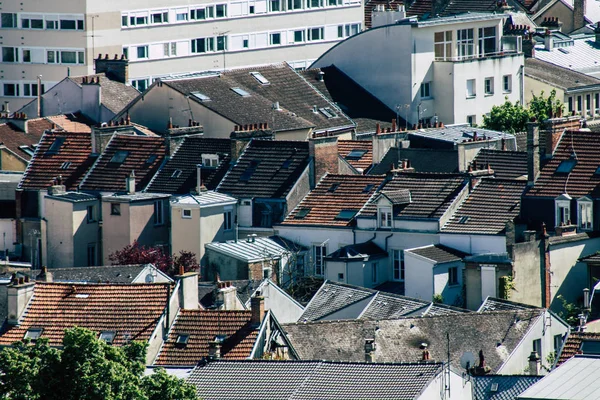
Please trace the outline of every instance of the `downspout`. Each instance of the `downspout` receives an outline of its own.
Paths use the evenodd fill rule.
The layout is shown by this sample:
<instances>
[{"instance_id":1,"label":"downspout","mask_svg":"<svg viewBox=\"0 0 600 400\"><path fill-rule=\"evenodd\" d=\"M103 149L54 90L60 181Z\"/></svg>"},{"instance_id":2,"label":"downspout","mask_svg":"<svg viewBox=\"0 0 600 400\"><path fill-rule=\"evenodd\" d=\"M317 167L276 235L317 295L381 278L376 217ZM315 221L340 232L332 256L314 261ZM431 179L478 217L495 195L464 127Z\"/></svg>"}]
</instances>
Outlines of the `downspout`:
<instances>
[{"instance_id":1,"label":"downspout","mask_svg":"<svg viewBox=\"0 0 600 400\"><path fill-rule=\"evenodd\" d=\"M392 237L393 235L393 233L392 233L386 237L385 240L385 250L387 253L388 249L388 239Z\"/></svg>"}]
</instances>

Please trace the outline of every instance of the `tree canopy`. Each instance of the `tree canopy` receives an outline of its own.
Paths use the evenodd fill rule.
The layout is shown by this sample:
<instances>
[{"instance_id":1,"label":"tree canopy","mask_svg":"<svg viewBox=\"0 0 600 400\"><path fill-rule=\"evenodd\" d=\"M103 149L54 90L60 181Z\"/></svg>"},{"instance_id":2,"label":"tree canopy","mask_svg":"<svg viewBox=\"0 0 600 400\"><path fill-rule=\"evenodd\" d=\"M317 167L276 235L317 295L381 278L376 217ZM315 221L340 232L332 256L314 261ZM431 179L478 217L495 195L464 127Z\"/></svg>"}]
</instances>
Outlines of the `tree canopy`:
<instances>
[{"instance_id":1,"label":"tree canopy","mask_svg":"<svg viewBox=\"0 0 600 400\"><path fill-rule=\"evenodd\" d=\"M182 251L177 255L171 256L163 251L161 247L148 247L140 244L136 241L109 255L109 259L113 265L152 264L160 270L170 275L176 275L182 266L186 272L191 271L199 270L199 265L195 254L187 251Z\"/></svg>"},{"instance_id":2,"label":"tree canopy","mask_svg":"<svg viewBox=\"0 0 600 400\"><path fill-rule=\"evenodd\" d=\"M197 399L195 387L182 380L168 375L164 370L158 370L153 375L143 376L146 350L146 343L132 342L122 347L113 346L98 338L96 333L86 329L75 327L65 331L62 350L49 347L47 340L41 339L32 344L28 340L16 343L0 351L0 399L21 400L183 400Z\"/></svg>"}]
</instances>

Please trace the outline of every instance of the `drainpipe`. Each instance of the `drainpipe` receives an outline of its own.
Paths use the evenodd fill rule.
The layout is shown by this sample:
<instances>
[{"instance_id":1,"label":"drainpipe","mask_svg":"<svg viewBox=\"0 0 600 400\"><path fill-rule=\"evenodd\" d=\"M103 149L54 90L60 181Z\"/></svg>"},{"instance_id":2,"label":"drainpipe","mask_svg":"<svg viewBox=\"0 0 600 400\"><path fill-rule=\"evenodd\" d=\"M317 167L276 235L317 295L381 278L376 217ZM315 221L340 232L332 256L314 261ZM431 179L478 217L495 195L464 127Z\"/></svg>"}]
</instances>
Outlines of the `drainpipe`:
<instances>
[{"instance_id":1,"label":"drainpipe","mask_svg":"<svg viewBox=\"0 0 600 400\"><path fill-rule=\"evenodd\" d=\"M385 250L387 253L388 249L388 239L392 237L393 235L393 233L392 233L386 237L385 240Z\"/></svg>"}]
</instances>

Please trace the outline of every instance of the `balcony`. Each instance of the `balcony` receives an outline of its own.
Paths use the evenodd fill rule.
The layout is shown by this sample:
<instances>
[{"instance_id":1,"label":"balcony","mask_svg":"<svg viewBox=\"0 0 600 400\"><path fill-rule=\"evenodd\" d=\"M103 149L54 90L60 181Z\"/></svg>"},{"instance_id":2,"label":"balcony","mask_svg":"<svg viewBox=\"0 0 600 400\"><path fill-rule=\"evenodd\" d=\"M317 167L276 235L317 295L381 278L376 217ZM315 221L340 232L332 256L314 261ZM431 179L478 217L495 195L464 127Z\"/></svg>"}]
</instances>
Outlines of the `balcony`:
<instances>
[{"instance_id":1,"label":"balcony","mask_svg":"<svg viewBox=\"0 0 600 400\"><path fill-rule=\"evenodd\" d=\"M522 38L519 36L505 36L507 37L502 37L500 45L501 51L487 52L480 54L474 52L478 49L472 48L474 54L450 57L435 57L435 62L467 62L477 60L481 60L505 57L510 57L522 54Z\"/></svg>"}]
</instances>

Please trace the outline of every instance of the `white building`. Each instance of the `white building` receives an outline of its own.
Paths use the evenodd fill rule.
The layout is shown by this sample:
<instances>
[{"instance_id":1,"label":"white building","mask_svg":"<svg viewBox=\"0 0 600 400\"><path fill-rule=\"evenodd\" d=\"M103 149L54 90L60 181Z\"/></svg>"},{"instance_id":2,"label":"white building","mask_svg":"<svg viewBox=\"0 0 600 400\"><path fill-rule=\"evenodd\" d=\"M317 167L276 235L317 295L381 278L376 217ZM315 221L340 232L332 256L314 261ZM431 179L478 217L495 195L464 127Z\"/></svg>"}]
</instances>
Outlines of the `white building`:
<instances>
[{"instance_id":1,"label":"white building","mask_svg":"<svg viewBox=\"0 0 600 400\"><path fill-rule=\"evenodd\" d=\"M41 74L44 87L50 88L69 74L84 75L93 73L93 59L100 54L126 54L130 60L129 79L138 90L144 90L155 77L178 73L184 73L287 61L295 67L304 68L338 41L362 30L363 6L360 0L224 0L213 2L199 2L179 0L73 1L60 0L19 3L14 1L6 2L2 8L0 28L2 32L2 74L0 78L0 101L10 101L12 110L18 109L37 95L37 77Z\"/></svg>"},{"instance_id":2,"label":"white building","mask_svg":"<svg viewBox=\"0 0 600 400\"><path fill-rule=\"evenodd\" d=\"M414 18L403 19L391 24L376 26L339 44L319 58L311 67L322 68L334 65L361 86L410 123L439 121L448 124L469 122L481 124L483 115L489 112L492 106L502 104L506 96L511 102L523 100L523 66L524 60L520 37L504 37L502 28L505 15L488 13L467 13L462 15L434 18L418 21Z\"/></svg>"}]
</instances>

